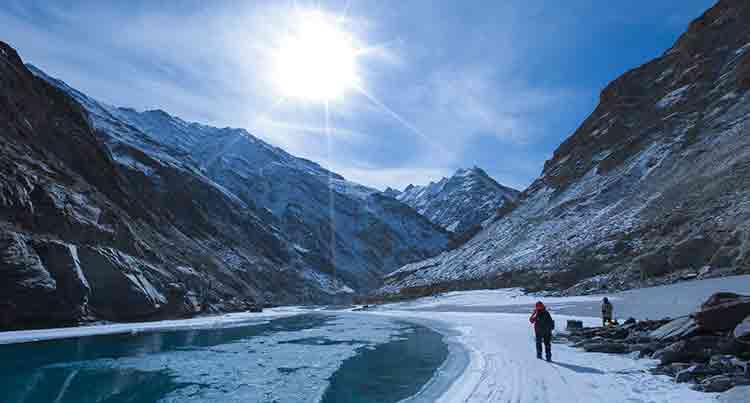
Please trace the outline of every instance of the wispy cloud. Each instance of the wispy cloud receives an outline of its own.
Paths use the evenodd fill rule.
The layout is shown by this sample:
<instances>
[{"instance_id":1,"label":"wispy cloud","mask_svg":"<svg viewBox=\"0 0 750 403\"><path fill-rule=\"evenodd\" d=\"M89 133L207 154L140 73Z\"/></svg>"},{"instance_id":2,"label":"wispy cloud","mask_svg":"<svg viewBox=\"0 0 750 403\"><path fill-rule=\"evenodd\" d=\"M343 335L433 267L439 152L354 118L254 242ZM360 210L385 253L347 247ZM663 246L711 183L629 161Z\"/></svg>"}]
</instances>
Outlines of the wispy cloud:
<instances>
[{"instance_id":1,"label":"wispy cloud","mask_svg":"<svg viewBox=\"0 0 750 403\"><path fill-rule=\"evenodd\" d=\"M363 2L346 0L254 2L159 2L136 0L130 2L6 0L0 4L0 38L17 47L24 58L92 96L110 104L145 109L162 108L185 119L221 126L243 127L262 138L303 157L323 162L350 178L378 187L425 183L465 166L480 165L502 182L518 187L527 186L541 170L542 162L594 106L599 88L618 73L642 61L643 55L666 49L673 37L712 0L686 0L677 4L668 1L651 7L585 2L561 3L550 0L487 2L437 2L426 0L403 2ZM330 138L326 136L323 105L282 101L275 90L268 55L295 6L319 6L342 15L346 25L366 47L361 57L363 88L376 102L354 91L342 101L330 105ZM643 19L653 22L634 32L647 51L627 53L608 49L608 39ZM640 5L652 4L647 0L633 0Z\"/></svg>"},{"instance_id":2,"label":"wispy cloud","mask_svg":"<svg viewBox=\"0 0 750 403\"><path fill-rule=\"evenodd\" d=\"M541 135L535 123L537 115L552 109L575 93L571 90L535 87L530 83L520 81L510 76L500 75L490 64L474 64L434 72L424 87L418 89L412 102L416 105L422 105L423 124L441 131L454 138L463 138L480 133L490 133L508 142L523 143L528 142L532 136Z\"/></svg>"}]
</instances>

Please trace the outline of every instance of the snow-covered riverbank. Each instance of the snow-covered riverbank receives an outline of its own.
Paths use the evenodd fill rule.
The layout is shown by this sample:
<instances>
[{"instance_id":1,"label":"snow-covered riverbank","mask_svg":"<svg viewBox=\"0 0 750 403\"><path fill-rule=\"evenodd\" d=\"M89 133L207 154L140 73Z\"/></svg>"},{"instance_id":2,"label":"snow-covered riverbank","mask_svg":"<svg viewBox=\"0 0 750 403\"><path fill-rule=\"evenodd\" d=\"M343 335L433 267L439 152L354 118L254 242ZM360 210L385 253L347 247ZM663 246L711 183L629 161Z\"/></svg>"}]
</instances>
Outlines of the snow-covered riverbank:
<instances>
[{"instance_id":1,"label":"snow-covered riverbank","mask_svg":"<svg viewBox=\"0 0 750 403\"><path fill-rule=\"evenodd\" d=\"M655 366L655 361L597 353L588 353L560 344L553 345L553 364L536 359L531 327L528 322L529 305L541 298L550 306L558 329L563 329L567 319L581 319L586 325L595 326L599 320L591 315L592 307L598 307L600 297L542 298L524 295L518 290L493 290L448 293L442 296L424 298L414 301L384 306L364 314L380 315L420 321L431 321L439 329L453 333L456 341L466 348L471 359L463 372L433 400L440 402L611 402L716 402L716 395L697 392L690 389L687 384L675 384L670 377L653 375L647 371ZM750 288L750 277L742 276L630 291L614 295L615 306L622 312L639 318L686 315L713 292L721 291L748 292Z\"/></svg>"},{"instance_id":2,"label":"snow-covered riverbank","mask_svg":"<svg viewBox=\"0 0 750 403\"><path fill-rule=\"evenodd\" d=\"M79 337L158 331L240 326L261 324L269 320L311 312L310 310L296 307L280 307L268 309L260 313L243 312L212 316L199 317L190 319L170 320L146 322L126 323L98 324L75 327L26 330L0 332L0 345L72 338Z\"/></svg>"},{"instance_id":3,"label":"snow-covered riverbank","mask_svg":"<svg viewBox=\"0 0 750 403\"><path fill-rule=\"evenodd\" d=\"M290 354L286 338L299 339L301 335L255 337L250 351L242 344L242 354L262 354L270 372L252 376L256 380L246 393L270 393L283 401L300 401L297 397L305 395L311 403L322 399L330 375L335 373L345 359L354 355L356 340L372 339L369 343L380 345L394 338L390 331L383 333L383 318L414 322L441 332L448 343L450 352L446 361L418 395L404 401L410 403L449 402L631 402L715 402L716 395L695 392L685 384L675 384L670 377L652 375L648 370L656 365L652 360L637 360L628 356L588 353L560 344L553 345L553 363L536 360L528 316L532 303L541 298L549 307L560 330L568 319L581 319L587 325L596 325L600 296L560 298L542 298L526 295L516 289L458 292L385 306L362 312L319 311L341 319L332 321L329 327L316 330L298 330L308 338L319 332L326 342L315 346L319 349L342 349L346 353L322 366L331 353L303 358L296 353ZM271 309L261 313L241 313L185 320L88 326L73 328L34 330L0 333L0 345L108 334L139 334L172 330L191 330L256 326L281 318L310 313L315 310L290 307ZM610 295L617 317L655 318L684 315L691 311L713 292L722 291L750 293L750 276L744 276L680 284L671 286L631 291ZM159 362L168 362L169 373L190 377L189 368L208 368L216 357L211 355L230 347L221 347L200 355L184 352L162 354ZM316 375L316 393L306 395L301 383L309 383L311 374ZM130 363L132 368L151 369L136 358L118 361L118 366ZM284 386L268 387L269 379L283 379ZM296 361L302 368L293 372L286 368ZM182 358L172 361L166 360L174 354L186 354ZM201 361L187 366L180 364L188 359ZM235 361L240 369L248 360ZM65 384L61 391L72 390ZM387 365L399 365L396 359ZM304 344L305 352L313 347Z\"/></svg>"},{"instance_id":4,"label":"snow-covered riverbank","mask_svg":"<svg viewBox=\"0 0 750 403\"><path fill-rule=\"evenodd\" d=\"M564 297L542 297L524 294L521 289L500 289L498 290L482 290L448 293L435 297L427 297L405 302L383 305L382 309L406 311L461 312L515 313L526 313L530 311L537 300L541 300L559 314L574 316L599 317L601 299L604 295ZM624 319L631 317L638 319L657 319L687 315L716 291L726 291L741 294L750 295L750 276L745 275L685 282L664 286L631 290L605 295L615 304L615 316Z\"/></svg>"},{"instance_id":5,"label":"snow-covered riverbank","mask_svg":"<svg viewBox=\"0 0 750 403\"><path fill-rule=\"evenodd\" d=\"M468 366L458 377L435 401L440 402L592 402L704 402L714 402L714 396L693 391L686 385L675 384L668 377L656 377L646 371L655 364L648 360L635 360L627 356L616 356L584 352L564 345L553 344L553 364L536 359L531 330L526 315L493 313L389 311L373 314L421 320L436 320L446 324L446 328L459 333L457 339L468 351L470 359ZM562 326L568 316L556 316L557 326ZM588 324L595 325L596 320L588 319Z\"/></svg>"}]
</instances>

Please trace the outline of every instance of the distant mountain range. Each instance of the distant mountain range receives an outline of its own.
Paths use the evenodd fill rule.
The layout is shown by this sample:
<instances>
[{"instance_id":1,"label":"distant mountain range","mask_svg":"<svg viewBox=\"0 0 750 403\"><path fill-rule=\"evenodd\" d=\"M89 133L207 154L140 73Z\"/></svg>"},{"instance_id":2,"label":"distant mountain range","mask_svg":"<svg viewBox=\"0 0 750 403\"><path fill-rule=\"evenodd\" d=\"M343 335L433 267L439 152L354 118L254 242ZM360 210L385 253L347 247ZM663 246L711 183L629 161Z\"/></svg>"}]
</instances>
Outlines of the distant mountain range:
<instances>
[{"instance_id":1,"label":"distant mountain range","mask_svg":"<svg viewBox=\"0 0 750 403\"><path fill-rule=\"evenodd\" d=\"M628 72L610 83L601 93L599 105L570 138L563 142L545 164L542 175L522 194L517 207L510 209L462 247L405 267L389 275L378 295L390 298L411 297L455 289L518 286L534 290L559 290L571 294L600 292L689 279L750 272L750 88L750 2L742 0L722 0L693 22L685 33L662 56Z\"/></svg>"},{"instance_id":2,"label":"distant mountain range","mask_svg":"<svg viewBox=\"0 0 750 403\"><path fill-rule=\"evenodd\" d=\"M518 201L519 191L500 185L484 171L477 167L469 169L460 169L452 176L424 186L409 185L402 192L389 188L383 193L407 204L432 221L449 231L459 234L467 232L476 232L484 222L494 217L498 212L513 205Z\"/></svg>"}]
</instances>

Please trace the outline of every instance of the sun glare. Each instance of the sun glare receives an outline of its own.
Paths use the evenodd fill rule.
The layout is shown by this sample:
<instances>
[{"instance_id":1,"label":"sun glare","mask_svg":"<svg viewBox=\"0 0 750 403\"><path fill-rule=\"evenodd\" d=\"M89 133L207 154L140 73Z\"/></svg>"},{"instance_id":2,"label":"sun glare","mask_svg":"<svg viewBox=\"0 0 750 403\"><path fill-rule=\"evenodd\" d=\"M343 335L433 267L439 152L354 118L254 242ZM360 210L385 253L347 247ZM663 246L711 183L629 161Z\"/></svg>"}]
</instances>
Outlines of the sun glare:
<instances>
[{"instance_id":1,"label":"sun glare","mask_svg":"<svg viewBox=\"0 0 750 403\"><path fill-rule=\"evenodd\" d=\"M315 101L326 102L338 99L348 91L360 84L357 72L357 51L355 38L343 29L342 24L338 19L319 11L299 11L288 31L282 38L273 53L273 76L276 85L283 96Z\"/></svg>"}]
</instances>

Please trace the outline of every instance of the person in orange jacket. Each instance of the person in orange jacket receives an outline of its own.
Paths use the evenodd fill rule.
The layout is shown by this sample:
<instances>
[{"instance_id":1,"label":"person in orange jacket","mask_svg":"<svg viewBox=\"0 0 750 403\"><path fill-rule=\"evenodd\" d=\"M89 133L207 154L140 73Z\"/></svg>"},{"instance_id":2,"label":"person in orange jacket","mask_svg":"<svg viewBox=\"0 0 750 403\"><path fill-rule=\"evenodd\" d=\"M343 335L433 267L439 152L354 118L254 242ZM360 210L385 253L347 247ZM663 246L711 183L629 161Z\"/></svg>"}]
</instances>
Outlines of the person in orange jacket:
<instances>
[{"instance_id":1,"label":"person in orange jacket","mask_svg":"<svg viewBox=\"0 0 750 403\"><path fill-rule=\"evenodd\" d=\"M551 362L551 346L552 330L554 329L555 325L554 321L543 303L540 301L536 303L535 309L530 318L530 322L534 325L536 340L536 350L538 359L542 359L542 346L543 344L546 354L546 360Z\"/></svg>"}]
</instances>

